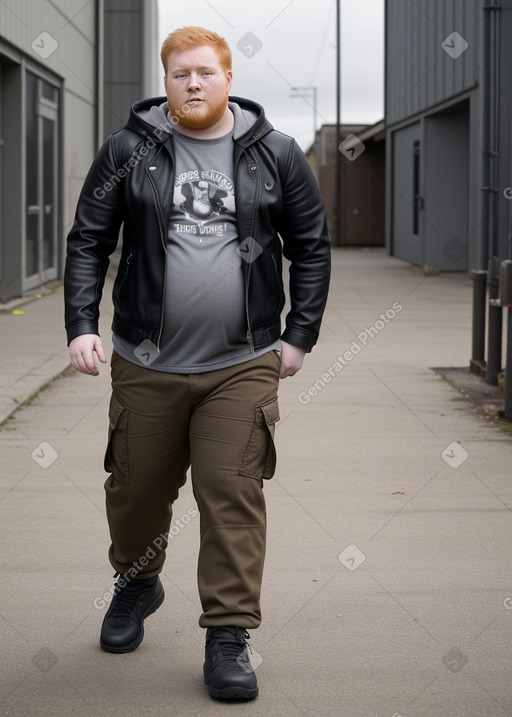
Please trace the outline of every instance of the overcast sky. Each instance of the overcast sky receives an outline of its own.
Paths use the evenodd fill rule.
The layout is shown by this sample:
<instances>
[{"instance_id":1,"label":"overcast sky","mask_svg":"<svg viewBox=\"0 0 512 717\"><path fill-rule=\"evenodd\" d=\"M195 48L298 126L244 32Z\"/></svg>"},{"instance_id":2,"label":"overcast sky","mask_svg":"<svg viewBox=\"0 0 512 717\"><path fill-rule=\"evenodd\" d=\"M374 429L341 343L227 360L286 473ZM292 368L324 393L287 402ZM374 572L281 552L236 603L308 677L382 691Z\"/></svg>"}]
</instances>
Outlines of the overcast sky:
<instances>
[{"instance_id":1,"label":"overcast sky","mask_svg":"<svg viewBox=\"0 0 512 717\"><path fill-rule=\"evenodd\" d=\"M313 101L311 92L301 91L305 98L292 98L291 87L317 87L318 106L317 127L336 121L336 48L336 0L258 0L246 3L241 0L186 0L180 4L172 0L159 0L160 43L174 29L188 25L199 25L215 31L227 40L233 52L233 94L250 98L262 104L269 119L276 128L295 137L304 150L313 140ZM384 0L341 0L342 98L342 122L372 124L383 117L383 17Z\"/></svg>"}]
</instances>

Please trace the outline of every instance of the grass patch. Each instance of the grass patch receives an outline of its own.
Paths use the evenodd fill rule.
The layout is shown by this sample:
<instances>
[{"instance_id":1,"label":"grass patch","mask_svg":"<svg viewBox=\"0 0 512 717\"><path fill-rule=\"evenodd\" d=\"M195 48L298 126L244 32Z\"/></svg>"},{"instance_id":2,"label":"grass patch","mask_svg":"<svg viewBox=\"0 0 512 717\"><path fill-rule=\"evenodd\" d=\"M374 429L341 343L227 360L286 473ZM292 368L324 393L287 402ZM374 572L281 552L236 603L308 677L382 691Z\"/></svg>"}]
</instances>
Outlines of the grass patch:
<instances>
[{"instance_id":1,"label":"grass patch","mask_svg":"<svg viewBox=\"0 0 512 717\"><path fill-rule=\"evenodd\" d=\"M24 400L18 403L15 409L4 419L0 423L0 430L15 430L15 426L9 426L9 422L14 419L14 416L23 408L30 405L44 392L57 381L63 378L74 376L76 372L71 365L70 365L61 372L44 384Z\"/></svg>"}]
</instances>

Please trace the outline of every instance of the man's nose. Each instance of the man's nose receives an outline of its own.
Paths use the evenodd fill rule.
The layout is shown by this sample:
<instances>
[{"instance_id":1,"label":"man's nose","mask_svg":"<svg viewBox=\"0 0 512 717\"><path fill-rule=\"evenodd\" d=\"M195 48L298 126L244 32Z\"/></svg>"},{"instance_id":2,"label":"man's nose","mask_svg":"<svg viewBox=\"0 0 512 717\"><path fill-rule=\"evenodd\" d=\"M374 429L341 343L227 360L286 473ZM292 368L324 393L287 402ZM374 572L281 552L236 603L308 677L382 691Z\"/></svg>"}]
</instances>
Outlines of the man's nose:
<instances>
[{"instance_id":1,"label":"man's nose","mask_svg":"<svg viewBox=\"0 0 512 717\"><path fill-rule=\"evenodd\" d=\"M195 90L200 89L201 85L200 79L198 75L195 73L191 73L189 80L188 87L189 90Z\"/></svg>"}]
</instances>

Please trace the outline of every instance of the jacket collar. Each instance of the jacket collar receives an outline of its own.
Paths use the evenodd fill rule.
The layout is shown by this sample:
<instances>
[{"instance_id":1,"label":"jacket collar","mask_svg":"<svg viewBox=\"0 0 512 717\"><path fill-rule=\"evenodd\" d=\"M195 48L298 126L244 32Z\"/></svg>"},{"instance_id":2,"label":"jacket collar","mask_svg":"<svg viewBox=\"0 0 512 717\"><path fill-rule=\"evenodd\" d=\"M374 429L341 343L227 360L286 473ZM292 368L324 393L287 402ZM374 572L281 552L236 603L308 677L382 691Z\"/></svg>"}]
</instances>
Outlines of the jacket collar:
<instances>
[{"instance_id":1,"label":"jacket collar","mask_svg":"<svg viewBox=\"0 0 512 717\"><path fill-rule=\"evenodd\" d=\"M234 96L229 98L229 104L235 115L235 121L240 129L241 134L235 133L235 141L243 147L247 147L270 132L274 128L266 117L262 106L251 100ZM131 107L130 115L125 127L144 136L151 136L155 142L164 143L172 133L172 126L169 122L157 128L143 118L153 106L159 106L166 101L166 97L155 97L138 101Z\"/></svg>"}]
</instances>

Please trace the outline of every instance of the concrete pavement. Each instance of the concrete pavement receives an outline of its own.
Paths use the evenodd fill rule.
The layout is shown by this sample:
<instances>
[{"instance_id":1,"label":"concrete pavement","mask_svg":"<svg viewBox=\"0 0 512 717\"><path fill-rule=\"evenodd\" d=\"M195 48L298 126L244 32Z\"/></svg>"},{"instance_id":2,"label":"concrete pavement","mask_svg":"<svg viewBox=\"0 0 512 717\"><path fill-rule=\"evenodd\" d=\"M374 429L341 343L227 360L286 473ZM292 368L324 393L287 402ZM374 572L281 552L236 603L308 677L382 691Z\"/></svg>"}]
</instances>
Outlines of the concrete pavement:
<instances>
[{"instance_id":1,"label":"concrete pavement","mask_svg":"<svg viewBox=\"0 0 512 717\"><path fill-rule=\"evenodd\" d=\"M277 429L278 471L265 486L269 517L268 550L263 589L263 624L251 636L261 696L250 704L213 703L202 683L203 632L197 625L199 605L195 578L199 526L189 481L175 506L173 534L162 579L167 601L146 623L146 637L137 652L111 656L98 648L99 629L113 580L107 557L108 533L104 514L102 461L106 435L109 380L106 366L96 379L68 371L4 423L0 432L0 508L2 569L0 715L178 715L315 715L361 717L471 717L512 715L511 657L512 595L511 569L512 437L479 415L431 368L469 365L472 285L465 275L428 276L379 250L335 250L333 280L320 343L307 358L303 371L280 385L281 421ZM62 289L22 306L23 314L0 313L2 378L0 407L4 415L68 364L62 322ZM111 311L108 285L102 308L102 332L107 348Z\"/></svg>"}]
</instances>

